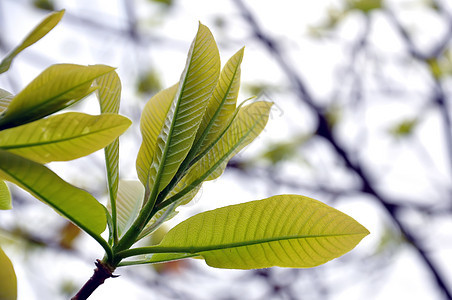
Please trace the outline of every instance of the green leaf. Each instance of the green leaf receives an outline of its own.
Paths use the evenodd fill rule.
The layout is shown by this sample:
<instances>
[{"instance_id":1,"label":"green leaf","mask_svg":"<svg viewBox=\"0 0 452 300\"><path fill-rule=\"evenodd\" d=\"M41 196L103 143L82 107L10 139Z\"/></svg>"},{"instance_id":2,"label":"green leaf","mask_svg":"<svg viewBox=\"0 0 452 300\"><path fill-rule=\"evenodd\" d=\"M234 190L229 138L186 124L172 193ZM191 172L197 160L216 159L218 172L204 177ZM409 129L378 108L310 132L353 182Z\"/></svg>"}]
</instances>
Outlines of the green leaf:
<instances>
[{"instance_id":1,"label":"green leaf","mask_svg":"<svg viewBox=\"0 0 452 300\"><path fill-rule=\"evenodd\" d=\"M11 195L9 189L7 185L4 181L0 180L0 210L7 210L12 209Z\"/></svg>"},{"instance_id":2,"label":"green leaf","mask_svg":"<svg viewBox=\"0 0 452 300\"><path fill-rule=\"evenodd\" d=\"M111 113L118 114L120 105L121 89L121 83L119 77L115 71L112 71L94 80L94 84L100 86L96 93L101 109L101 113ZM119 171L119 137L104 149L106 165L108 186L110 199L109 203L110 205L114 229L113 235L115 239L117 238L116 225L117 214L116 211L116 200L118 191Z\"/></svg>"},{"instance_id":3,"label":"green leaf","mask_svg":"<svg viewBox=\"0 0 452 300\"><path fill-rule=\"evenodd\" d=\"M349 3L350 8L362 11L362 12L367 14L375 10L381 9L383 6L382 0L348 0L348 5Z\"/></svg>"},{"instance_id":4,"label":"green leaf","mask_svg":"<svg viewBox=\"0 0 452 300\"><path fill-rule=\"evenodd\" d=\"M174 176L188 153L192 145L204 113L212 92L216 85L219 76L220 62L218 50L213 37L209 29L200 23L197 35L196 35L189 52L186 66L182 74L177 91L166 116L164 124L157 139L157 145L151 165L147 172L147 181L144 186L152 187L151 198L159 192L164 189ZM148 124L144 124L146 133ZM147 148L142 150L149 151Z\"/></svg>"},{"instance_id":5,"label":"green leaf","mask_svg":"<svg viewBox=\"0 0 452 300\"><path fill-rule=\"evenodd\" d=\"M188 258L200 258L200 256L196 254L180 253L167 253L163 254L159 253L160 254L153 254L147 255L142 258L138 260L128 260L122 261L119 265L119 267L124 266L137 265L148 264L161 263L178 260Z\"/></svg>"},{"instance_id":6,"label":"green leaf","mask_svg":"<svg viewBox=\"0 0 452 300\"><path fill-rule=\"evenodd\" d=\"M35 43L43 37L55 27L59 22L63 16L65 11L63 10L58 12L54 12L48 15L39 25L34 28L32 32L28 34L28 36L1 61L0 66L0 74L5 72L9 69L13 59L21 52L25 49L31 45Z\"/></svg>"},{"instance_id":7,"label":"green leaf","mask_svg":"<svg viewBox=\"0 0 452 300\"><path fill-rule=\"evenodd\" d=\"M120 180L116 202L117 213L118 227L118 232L119 236L120 236L127 231L135 220L139 213L142 206L144 195L144 188L140 181L132 181ZM111 207L110 205L106 207L111 211Z\"/></svg>"},{"instance_id":8,"label":"green leaf","mask_svg":"<svg viewBox=\"0 0 452 300\"><path fill-rule=\"evenodd\" d=\"M106 215L105 208L91 195L87 192L76 187L64 181L53 172L41 164L32 161L4 150L0 150L0 178L12 182L30 193L38 199L45 203L87 232L89 234L99 240L99 235L106 229Z\"/></svg>"},{"instance_id":9,"label":"green leaf","mask_svg":"<svg viewBox=\"0 0 452 300\"><path fill-rule=\"evenodd\" d=\"M0 300L13 300L17 299L17 280L13 265L10 260L0 247Z\"/></svg>"},{"instance_id":10,"label":"green leaf","mask_svg":"<svg viewBox=\"0 0 452 300\"><path fill-rule=\"evenodd\" d=\"M118 114L120 106L121 88L121 82L119 77L117 73L113 70L95 79L94 84L98 86L98 89L96 90L96 94L100 103L101 113L113 113ZM111 68L106 66L104 67Z\"/></svg>"},{"instance_id":11,"label":"green leaf","mask_svg":"<svg viewBox=\"0 0 452 300\"><path fill-rule=\"evenodd\" d=\"M20 126L0 131L0 148L43 164L52 161L65 161L75 159L89 154L105 147L126 130L131 125L131 121L125 117L113 114L105 114L97 116L88 115L83 113L71 112L52 116L48 118L39 120Z\"/></svg>"},{"instance_id":12,"label":"green leaf","mask_svg":"<svg viewBox=\"0 0 452 300\"><path fill-rule=\"evenodd\" d=\"M200 184L193 188L187 193L183 195L183 197L178 198L178 200L165 207L161 209L153 216L139 236L138 239L140 239L152 233L157 229L165 222L171 219L176 216L178 212L176 210L177 207L188 203L194 198L200 189L202 184ZM167 198L167 199L178 193L181 190L177 189L173 189L170 193Z\"/></svg>"},{"instance_id":13,"label":"green leaf","mask_svg":"<svg viewBox=\"0 0 452 300\"><path fill-rule=\"evenodd\" d=\"M113 70L111 67L101 65L87 66L68 64L58 64L49 67L37 77L26 87L12 99L7 109L0 117L0 129L4 129L31 122L51 114L75 103L90 94L95 88L90 88L93 80Z\"/></svg>"},{"instance_id":14,"label":"green leaf","mask_svg":"<svg viewBox=\"0 0 452 300\"><path fill-rule=\"evenodd\" d=\"M320 265L340 256L353 249L365 236L369 234L368 230L349 216L316 200L296 195L280 195L261 200L225 207L198 214L177 225L165 236L160 245L129 250L130 254L158 253L156 252L200 254L210 266L220 268L246 269L263 268L274 266L300 268L312 267ZM159 259L157 254L154 259Z\"/></svg>"},{"instance_id":15,"label":"green leaf","mask_svg":"<svg viewBox=\"0 0 452 300\"><path fill-rule=\"evenodd\" d=\"M225 168L227 163L230 159L258 136L267 123L272 103L262 101L258 101L246 106L241 107L233 121L219 140L205 155L188 170L187 174L178 184L175 188L174 196L167 199L156 207L163 207L177 200L181 197L206 180L212 180L220 176Z\"/></svg>"},{"instance_id":16,"label":"green leaf","mask_svg":"<svg viewBox=\"0 0 452 300\"><path fill-rule=\"evenodd\" d=\"M6 110L9 104L14 96L6 90L0 89L0 113L1 113Z\"/></svg>"},{"instance_id":17,"label":"green leaf","mask_svg":"<svg viewBox=\"0 0 452 300\"><path fill-rule=\"evenodd\" d=\"M143 140L137 156L136 167L139 180L146 186L148 182L149 173L154 155L155 155L158 137L162 129L167 114L178 88L177 84L172 86L172 87L162 90L152 97L146 104L142 112L140 123L140 128Z\"/></svg>"},{"instance_id":18,"label":"green leaf","mask_svg":"<svg viewBox=\"0 0 452 300\"><path fill-rule=\"evenodd\" d=\"M234 114L236 108L236 104L240 86L240 65L242 61L244 52L244 48L242 48L227 62L222 71L215 89L209 102L196 136L195 143L200 143L200 147L198 152L203 152L222 132L227 125Z\"/></svg>"}]
</instances>

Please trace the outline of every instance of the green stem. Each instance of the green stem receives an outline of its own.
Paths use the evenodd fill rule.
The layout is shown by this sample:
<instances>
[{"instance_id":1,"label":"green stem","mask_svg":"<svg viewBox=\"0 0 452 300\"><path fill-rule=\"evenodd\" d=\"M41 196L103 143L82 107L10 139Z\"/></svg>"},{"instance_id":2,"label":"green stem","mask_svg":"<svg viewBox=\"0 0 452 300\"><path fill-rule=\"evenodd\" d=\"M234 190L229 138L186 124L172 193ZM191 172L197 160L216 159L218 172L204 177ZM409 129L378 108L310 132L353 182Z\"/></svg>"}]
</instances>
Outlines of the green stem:
<instances>
[{"instance_id":1,"label":"green stem","mask_svg":"<svg viewBox=\"0 0 452 300\"><path fill-rule=\"evenodd\" d=\"M117 193L117 188L115 191L113 187L114 186L114 182L112 178L111 179L111 175L112 169L111 171L110 166L111 166L107 148L108 149L113 146L107 146L104 150L106 164L107 174L107 180L109 192L110 203L111 211L112 227L113 245L116 245L118 243L118 239L117 216L116 201ZM117 143L116 139L113 143Z\"/></svg>"}]
</instances>

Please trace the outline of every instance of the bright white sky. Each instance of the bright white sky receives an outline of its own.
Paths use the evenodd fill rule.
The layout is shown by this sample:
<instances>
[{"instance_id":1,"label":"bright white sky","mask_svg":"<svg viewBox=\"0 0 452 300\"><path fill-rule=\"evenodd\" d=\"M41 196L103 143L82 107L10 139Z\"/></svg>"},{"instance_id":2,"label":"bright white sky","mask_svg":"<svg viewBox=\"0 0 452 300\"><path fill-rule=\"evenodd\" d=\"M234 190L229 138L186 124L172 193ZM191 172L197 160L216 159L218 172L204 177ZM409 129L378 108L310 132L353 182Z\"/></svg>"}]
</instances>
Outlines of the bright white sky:
<instances>
[{"instance_id":1,"label":"bright white sky","mask_svg":"<svg viewBox=\"0 0 452 300\"><path fill-rule=\"evenodd\" d=\"M279 84L287 88L284 75L258 44L249 42L249 31L231 1L178 1L168 18L161 16L155 6L147 5L148 0L135 1L138 8L137 14L144 28L149 24L164 22L146 34L155 39L170 37L170 41L162 44L149 42L149 48L135 48L117 36L106 33L101 37L86 27L73 27L67 18L47 37L17 58L11 71L21 88L48 65L57 62L88 64L103 63L117 67L124 86L123 113L131 117L136 111L136 105L143 106L144 102L135 95L131 86L140 68L155 67L162 76L162 82L166 87L178 80L184 65L186 53L200 21L210 27L217 38L223 63L245 44L246 50L242 70L242 78L245 82ZM264 28L281 42L292 62L297 65L316 96L322 99L329 99L335 85L335 70L341 60L346 59L342 45L354 39L361 29L361 15L351 16L342 26L338 33L339 42L311 40L305 29L320 22L328 5L340 3L340 1L290 1L246 0ZM414 98L411 107L402 101L395 105L384 100L365 111L364 123L375 130L366 147L375 149L364 154L371 157L372 167L385 169L388 156L394 155L401 166L381 180L388 192L403 196L414 194L413 201L432 196L431 187L416 173L425 166L412 165L413 160L402 152L387 150L391 142L383 134L388 120L399 120L401 115L410 116L416 114L420 100ZM430 299L435 293L426 274L415 262L412 251L404 250L394 257L388 277L373 299ZM270 196L261 179L252 179L241 185L233 174L225 174L220 180L204 185L198 205L188 207L176 220L180 220L198 211ZM314 123L294 99L273 99L277 106L263 135L244 155L251 155L263 147L265 141L277 141L292 136L294 132L309 132ZM1 2L0 34L6 37L9 46L15 45L44 15L31 9L21 1L10 0ZM122 1L89 0L61 1L57 3L71 15L82 16L96 16L97 20L116 28L123 28L125 16ZM336 207L351 215L368 228L373 234L365 239L354 251L364 254L371 252L378 243L379 234L382 230L382 214L379 207L361 199L355 199L346 203L339 203ZM89 299L121 299L125 292L129 299L156 299L135 288L126 275L116 280L110 280ZM449 179L440 137L431 134L438 125L434 120L425 122L421 138L436 146L427 148L436 165L432 176ZM382 51L389 53L401 52L402 46L384 19L376 16L378 29L370 40ZM123 139L121 164L123 177L134 178L134 164L137 147L137 125ZM67 169L67 163L52 165L57 170L65 171L64 176L89 189L90 183L102 177L97 165L92 166L88 160L82 159L75 162L83 164L87 177L77 177L79 169ZM20 300L45 299L40 295L30 294L35 276L26 273L20 263L15 263L20 279ZM81 271L75 276L82 282L92 275L92 265L67 257L63 269ZM416 27L425 32L418 41L422 45L429 43L439 37L444 28L433 21ZM357 139L360 130L355 125L361 120L351 119L343 125L340 131L346 141ZM361 299L366 292L361 286L343 291L335 299ZM214 28L214 21L217 16L227 17L231 22L225 31ZM92 258L99 256L100 250L89 241L83 241L81 248L88 247ZM8 90L15 91L6 79L0 78L0 86ZM399 70L392 74L397 80L411 75ZM450 249L439 253L438 260L452 256ZM221 270L225 276L237 276L241 272ZM95 111L95 101L87 101L86 109ZM408 19L419 17L415 8L412 13L404 16ZM53 259L48 254L42 258L46 264ZM424 79L413 75L410 84ZM325 150L317 146L315 155L321 155ZM390 1L394 5L415 1ZM272 96L288 97L287 93L281 92ZM20 260L22 256L11 254L12 259ZM277 193L289 193L293 191L280 189ZM297 176L298 169L287 170ZM59 277L45 274L49 280ZM446 236L448 232L438 232L439 236ZM248 97L247 93L242 93L241 100ZM225 45L222 40L234 41ZM451 222L443 222L450 229ZM450 267L448 273L452 285ZM199 268L208 269L200 263ZM300 121L300 115L307 118ZM409 180L399 180L408 176Z\"/></svg>"}]
</instances>

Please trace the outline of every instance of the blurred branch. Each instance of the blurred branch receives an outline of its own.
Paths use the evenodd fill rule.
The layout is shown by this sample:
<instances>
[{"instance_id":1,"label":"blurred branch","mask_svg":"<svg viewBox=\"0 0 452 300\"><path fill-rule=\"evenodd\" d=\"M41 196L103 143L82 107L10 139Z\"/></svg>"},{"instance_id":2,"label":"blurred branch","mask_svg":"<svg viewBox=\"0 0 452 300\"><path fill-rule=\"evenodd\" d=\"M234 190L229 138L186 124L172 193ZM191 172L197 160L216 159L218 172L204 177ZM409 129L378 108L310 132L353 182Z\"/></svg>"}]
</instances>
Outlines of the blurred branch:
<instances>
[{"instance_id":1,"label":"blurred branch","mask_svg":"<svg viewBox=\"0 0 452 300\"><path fill-rule=\"evenodd\" d=\"M425 54L416 47L409 33L408 33L392 11L388 10L385 11L393 25L398 31L410 54L415 58L427 64L429 60L436 60L448 47L452 38L452 16L445 11L445 9L441 9L444 18L447 18L447 25L448 29L444 36L432 50L429 54ZM449 105L440 79L432 75L434 84L434 89L433 102L437 107L442 119L443 123L444 136L446 143L447 150L446 151L449 161L450 174L452 177L452 121L449 112ZM437 0L435 2L437 6L441 7Z\"/></svg>"},{"instance_id":2,"label":"blurred branch","mask_svg":"<svg viewBox=\"0 0 452 300\"><path fill-rule=\"evenodd\" d=\"M253 14L245 5L242 0L233 0L246 21L249 25L256 40L258 40L276 60L280 67L293 84L294 90L300 101L310 107L318 121L317 130L317 135L323 138L332 146L335 151L336 155L342 159L346 167L361 180L362 188L362 192L371 195L384 207L386 211L408 242L417 252L434 277L438 287L448 299L452 299L452 294L444 279L435 265L424 249L421 243L402 222L398 215L399 207L391 200L379 193L372 182L372 178L362 167L359 162L353 161L345 148L341 146L331 129L328 123L325 113L315 102L313 97L302 80L293 67L295 65L288 62L280 49L278 44L268 35L263 31L257 22Z\"/></svg>"}]
</instances>

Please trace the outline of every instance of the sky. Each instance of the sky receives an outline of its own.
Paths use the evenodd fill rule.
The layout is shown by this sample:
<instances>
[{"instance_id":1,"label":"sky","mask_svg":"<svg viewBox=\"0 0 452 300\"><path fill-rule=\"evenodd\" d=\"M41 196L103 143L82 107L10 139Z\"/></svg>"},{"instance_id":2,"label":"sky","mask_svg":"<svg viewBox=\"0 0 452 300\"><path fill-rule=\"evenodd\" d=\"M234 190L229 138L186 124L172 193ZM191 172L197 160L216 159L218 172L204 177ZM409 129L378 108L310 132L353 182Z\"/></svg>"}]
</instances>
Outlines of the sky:
<instances>
[{"instance_id":1,"label":"sky","mask_svg":"<svg viewBox=\"0 0 452 300\"><path fill-rule=\"evenodd\" d=\"M308 133L316 126L306 107L300 106L294 96L284 90L290 85L275 61L254 41L250 41L249 27L243 20L232 1L178 1L170 11L144 0L134 1L137 8L135 12L143 38L138 47L114 32L127 29L127 14L123 1L84 0L80 1L56 1L58 8L65 8L67 13L63 20L48 36L17 58L11 71L14 82L0 78L1 86L15 93L51 63L67 62L87 65L101 63L115 66L123 84L123 96L122 113L132 118L138 116L146 100L145 96L137 95L133 85L139 73L148 69L156 69L165 88L177 81L185 63L185 57L199 21L210 27L219 44L222 63L244 45L245 57L242 67L242 79L248 83L275 85L280 88L260 97L276 102L269 123L262 136L240 156L246 158L255 156L269 144L293 137L295 133ZM367 166L385 175L379 181L383 192L400 197L408 197L414 202L422 203L439 197L424 176L425 165L404 152L412 144L395 146L386 134L388 123L395 122L401 118L414 116L422 110L423 99L429 90L424 85L427 76L411 71L407 72L396 63L384 65L384 71L389 73L394 85L401 83L414 90L413 95L406 94L395 102L373 93L373 81L366 82L372 106L361 106L362 114L355 115L354 109L342 112L348 117L337 131L342 140L358 148L361 142L366 150L360 155L371 163ZM337 91L337 73L343 62L349 60L347 44L362 32L362 16L354 13L344 21L332 39L313 39L309 34L309 27L322 22L325 18L325 10L332 5L339 6L340 1L251 1L244 1L253 11L264 29L283 45L285 55L295 65L315 96L326 103L330 102L334 93L340 98L346 94L346 87ZM386 266L386 280L379 287L373 299L441 299L424 268L416 263L416 254L405 246L392 256ZM196 202L180 212L173 224L197 212L225 205L263 198L273 194L299 192L287 187L269 190L260 178L248 178L245 185L238 183L236 174L226 173L222 178L204 186ZM335 207L351 215L372 232L354 251L363 257L373 252L385 230L384 211L374 202L355 196L349 196L351 200L334 202ZM0 33L9 46L15 45L45 14L30 7L27 1L1 0ZM437 132L437 119L434 115L423 123L416 143L426 148L426 155L434 161L426 176L437 178L440 186L447 186L450 182L441 136L431 132ZM337 163L327 157L328 150L320 143L313 143L305 154L306 159L324 165L327 169L314 172L291 166L284 166L284 172L309 183L321 175L346 186L353 183L353 178L347 178L339 169L329 169ZM412 9L401 17L419 31L417 42L422 46L432 44L446 29L429 15L417 10L415 1L391 1L391 6L414 5ZM392 54L403 51L403 45L384 17L376 15L371 42L381 52ZM80 176L77 168L68 168L66 163L54 163L51 168L63 173L62 177L88 189L93 181L103 177L99 168L88 159L81 159L69 165L81 164L86 176ZM109 280L91 299L115 299L126 290L129 299L153 298L140 289L125 275L118 280ZM61 254L65 269L81 270L72 274L79 282L86 280L91 274L93 266L85 257L98 257L101 249L84 238L78 246L87 256L76 260ZM137 150L138 125L123 136L121 167L123 178L135 178L134 157ZM16 267L19 278L29 278L20 282L20 299L42 299L48 294L36 295L33 289L36 274L29 274L19 262ZM333 299L361 299L368 291L364 283L338 291ZM451 222L447 220L436 220L438 230L431 244L441 248L441 241L450 234ZM240 271L211 270L201 262L194 263L201 270L211 272L213 278L224 276L234 278L243 275ZM452 254L449 238L445 249L434 253L438 262L445 262ZM93 97L74 109L96 113L96 102ZM84 18L108 25L108 29L84 26L87 22ZM54 254L46 253L41 262L33 262L44 269ZM414 213L406 218L415 225L426 221ZM360 137L364 129L356 124L362 124L372 132L365 142ZM452 269L444 267L449 282L452 286ZM213 284L210 278L192 285L200 286ZM430 22L420 25L413 21L420 16ZM245 99L252 95L243 88L239 99ZM57 273L43 277L49 282L61 275ZM372 74L380 65L365 64ZM217 26L220 17L227 21L225 28ZM25 217L33 217L34 211L24 212ZM46 221L50 224L58 217L53 215ZM176 279L175 284L192 279ZM39 209L46 213L50 211L41 205ZM100 193L103 187L95 187L95 192ZM12 259L20 260L20 255L13 255ZM356 276L356 272L349 270L351 276ZM344 86L351 83L344 78ZM101 153L96 153L98 160L102 157Z\"/></svg>"}]
</instances>

